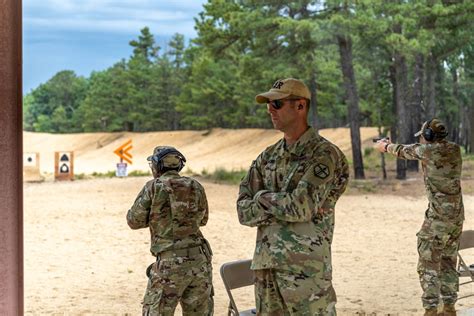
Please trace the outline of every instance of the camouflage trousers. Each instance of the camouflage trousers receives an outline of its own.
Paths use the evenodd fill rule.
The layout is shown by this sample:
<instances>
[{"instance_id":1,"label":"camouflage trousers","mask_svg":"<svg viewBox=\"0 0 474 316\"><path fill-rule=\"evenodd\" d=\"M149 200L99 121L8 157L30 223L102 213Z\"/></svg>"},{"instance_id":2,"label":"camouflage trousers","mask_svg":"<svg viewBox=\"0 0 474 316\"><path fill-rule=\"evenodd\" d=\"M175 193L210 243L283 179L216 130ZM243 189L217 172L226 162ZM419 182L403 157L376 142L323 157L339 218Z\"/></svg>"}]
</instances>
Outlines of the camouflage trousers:
<instances>
[{"instance_id":1,"label":"camouflage trousers","mask_svg":"<svg viewBox=\"0 0 474 316\"><path fill-rule=\"evenodd\" d=\"M457 254L462 228L462 222L458 223L448 223L436 220L425 219L421 230L417 233L418 239L417 243L419 258L417 269L423 293L422 297L423 307L426 309L436 308L441 301L445 304L455 304L459 287L459 278L456 270Z\"/></svg>"},{"instance_id":2,"label":"camouflage trousers","mask_svg":"<svg viewBox=\"0 0 474 316\"><path fill-rule=\"evenodd\" d=\"M158 316L173 316L178 303L180 303L182 308L183 316L208 316L213 315L213 307L212 268L211 263L204 254L200 254L190 257L177 257L161 259L153 264L151 268L147 287L143 301L143 315Z\"/></svg>"},{"instance_id":3,"label":"camouflage trousers","mask_svg":"<svg viewBox=\"0 0 474 316\"><path fill-rule=\"evenodd\" d=\"M285 316L289 315L302 316L331 315L336 315L335 305L336 303L336 295L332 285L331 280L326 280L322 276L321 269L324 263L321 263L320 269L315 269L310 273L307 268L300 269L296 268L291 271L273 269L255 270L255 292L257 315L264 316Z\"/></svg>"}]
</instances>

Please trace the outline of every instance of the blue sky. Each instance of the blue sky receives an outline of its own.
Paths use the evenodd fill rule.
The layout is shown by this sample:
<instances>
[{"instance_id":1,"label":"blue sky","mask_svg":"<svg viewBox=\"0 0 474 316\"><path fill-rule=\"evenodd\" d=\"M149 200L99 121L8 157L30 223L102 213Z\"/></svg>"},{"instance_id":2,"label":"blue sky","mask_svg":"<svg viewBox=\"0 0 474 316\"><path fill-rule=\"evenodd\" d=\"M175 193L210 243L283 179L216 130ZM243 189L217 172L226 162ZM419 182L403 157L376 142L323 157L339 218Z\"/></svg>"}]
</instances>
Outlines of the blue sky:
<instances>
[{"instance_id":1,"label":"blue sky","mask_svg":"<svg viewBox=\"0 0 474 316\"><path fill-rule=\"evenodd\" d=\"M155 0L23 0L23 90L25 94L29 92L40 84L45 82L60 70L74 70L76 74L88 77L92 71L106 69L122 58L127 58L133 53L128 41L137 38L142 28L148 26L160 46L164 47L173 34L178 33L183 34L187 41L197 35L194 29L194 18L202 11L205 0L175 0L171 1Z\"/></svg>"}]
</instances>

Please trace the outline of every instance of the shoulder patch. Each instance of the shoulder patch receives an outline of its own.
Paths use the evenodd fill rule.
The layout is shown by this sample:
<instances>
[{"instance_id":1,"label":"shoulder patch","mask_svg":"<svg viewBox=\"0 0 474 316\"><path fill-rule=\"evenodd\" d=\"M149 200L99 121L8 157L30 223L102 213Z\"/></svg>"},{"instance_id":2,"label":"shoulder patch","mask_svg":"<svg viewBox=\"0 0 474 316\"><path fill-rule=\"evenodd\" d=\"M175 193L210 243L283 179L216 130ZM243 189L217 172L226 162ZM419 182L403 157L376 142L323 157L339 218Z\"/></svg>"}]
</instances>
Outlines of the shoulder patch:
<instances>
[{"instance_id":1,"label":"shoulder patch","mask_svg":"<svg viewBox=\"0 0 474 316\"><path fill-rule=\"evenodd\" d=\"M316 177L323 179L327 178L329 175L329 168L327 165L320 163L314 167L314 173Z\"/></svg>"}]
</instances>

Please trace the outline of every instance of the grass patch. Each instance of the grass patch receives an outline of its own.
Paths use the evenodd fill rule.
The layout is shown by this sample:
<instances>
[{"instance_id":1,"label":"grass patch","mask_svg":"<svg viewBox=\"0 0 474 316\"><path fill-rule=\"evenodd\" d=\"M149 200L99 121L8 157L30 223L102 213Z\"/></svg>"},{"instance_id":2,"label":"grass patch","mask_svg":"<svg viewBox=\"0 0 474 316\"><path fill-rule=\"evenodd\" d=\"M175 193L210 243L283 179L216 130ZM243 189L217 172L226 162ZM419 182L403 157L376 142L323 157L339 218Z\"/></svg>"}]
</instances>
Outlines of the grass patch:
<instances>
[{"instance_id":1,"label":"grass patch","mask_svg":"<svg viewBox=\"0 0 474 316\"><path fill-rule=\"evenodd\" d=\"M128 173L129 178L130 177L137 177L150 176L152 175L150 171L146 171L146 172L139 170L134 170Z\"/></svg>"},{"instance_id":2,"label":"grass patch","mask_svg":"<svg viewBox=\"0 0 474 316\"><path fill-rule=\"evenodd\" d=\"M90 174L81 173L77 173L74 175L74 179L77 180L83 180L101 178L112 178L116 177L116 172L111 170L104 173L100 172L94 172ZM128 177L138 177L151 176L151 172L149 171L134 170L128 173Z\"/></svg>"},{"instance_id":3,"label":"grass patch","mask_svg":"<svg viewBox=\"0 0 474 316\"><path fill-rule=\"evenodd\" d=\"M239 184L243 178L244 178L247 173L247 171L242 169L240 170L234 170L230 171L223 168L218 168L213 172L211 173L204 169L201 174L202 177L216 182L230 184Z\"/></svg>"},{"instance_id":4,"label":"grass patch","mask_svg":"<svg viewBox=\"0 0 474 316\"><path fill-rule=\"evenodd\" d=\"M372 147L365 147L363 150L363 158L364 170L376 172L381 172L381 166L382 162L381 157L381 153L377 150ZM391 168L395 165L396 161L396 157L390 154L384 154L386 169ZM351 170L353 169L353 165L351 161L349 163Z\"/></svg>"},{"instance_id":5,"label":"grass patch","mask_svg":"<svg viewBox=\"0 0 474 316\"><path fill-rule=\"evenodd\" d=\"M88 178L88 176L86 174L82 173L76 174L78 173L74 174L74 180L83 180Z\"/></svg>"},{"instance_id":6,"label":"grass patch","mask_svg":"<svg viewBox=\"0 0 474 316\"><path fill-rule=\"evenodd\" d=\"M110 178L115 177L115 171L108 171L104 173L97 172L93 172L91 175L92 177L97 178Z\"/></svg>"},{"instance_id":7,"label":"grass patch","mask_svg":"<svg viewBox=\"0 0 474 316\"><path fill-rule=\"evenodd\" d=\"M467 161L474 162L474 154L469 154L463 153L462 157L463 159L463 161Z\"/></svg>"}]
</instances>

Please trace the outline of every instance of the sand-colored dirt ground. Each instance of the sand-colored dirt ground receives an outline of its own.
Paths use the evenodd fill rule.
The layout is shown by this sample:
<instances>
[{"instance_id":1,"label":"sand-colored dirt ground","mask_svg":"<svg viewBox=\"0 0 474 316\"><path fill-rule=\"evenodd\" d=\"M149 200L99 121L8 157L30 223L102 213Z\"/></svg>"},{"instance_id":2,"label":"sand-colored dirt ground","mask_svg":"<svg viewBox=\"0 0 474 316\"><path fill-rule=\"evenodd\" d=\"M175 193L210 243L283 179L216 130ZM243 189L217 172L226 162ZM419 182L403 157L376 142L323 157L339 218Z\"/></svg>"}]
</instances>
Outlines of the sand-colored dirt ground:
<instances>
[{"instance_id":1,"label":"sand-colored dirt ground","mask_svg":"<svg viewBox=\"0 0 474 316\"><path fill-rule=\"evenodd\" d=\"M125 218L126 212L147 177L122 179L99 179L57 183L51 182L25 184L25 304L28 315L52 314L59 315L139 315L140 303L146 283L144 270L153 259L149 253L149 234L147 230L134 231L128 228ZM369 195L356 195L348 194L341 198L337 208L336 227L333 248L334 274L334 285L338 294L338 315L372 314L383 315L420 315L422 310L419 298L421 292L415 271L417 258L415 234L421 223L426 203L425 196ZM255 230L239 225L235 209L237 187L202 181L207 193L211 212L209 223L203 230L214 250L214 274L216 315L226 315L227 297L218 272L221 263L251 257L255 240ZM465 196L466 216L465 229L474 229L474 196ZM241 306L250 306L253 302L252 289L237 292ZM474 307L474 297L458 303L460 308ZM463 291L474 291L474 286L467 286ZM415 184L421 185L420 179Z\"/></svg>"},{"instance_id":2,"label":"sand-colored dirt ground","mask_svg":"<svg viewBox=\"0 0 474 316\"><path fill-rule=\"evenodd\" d=\"M231 170L247 169L254 158L267 146L274 143L283 136L276 130L252 129L233 130L225 129L214 129L207 131L181 131L138 133L96 133L74 134L53 134L24 132L24 152L38 152L40 156L40 168L42 173L54 173L54 151L74 151L74 170L76 174L89 174L93 172L104 172L115 170L119 158L113 153L116 148L131 139L133 148L130 152L133 156L133 164L128 167L129 171L138 170L145 171L149 170L146 159L152 152L154 147L160 145L169 145L177 147L185 156L188 161L184 171L202 172L203 168L211 172L216 168L221 167ZM322 130L321 135L338 145L345 152L349 152L350 148L349 129L344 128ZM376 137L377 133L376 128L361 128L361 137L363 144L371 145L371 138Z\"/></svg>"},{"instance_id":3,"label":"sand-colored dirt ground","mask_svg":"<svg viewBox=\"0 0 474 316\"><path fill-rule=\"evenodd\" d=\"M146 285L145 268L154 260L149 253L149 232L145 230L132 231L126 224L125 215L142 186L149 178L99 179L60 182L52 182L54 151L75 151L75 173L107 172L114 169L118 159L112 151L130 138L133 142L133 164L129 170L148 170L146 159L155 145L169 144L178 147L188 158L187 170L199 172L222 167L229 169L247 169L253 159L267 146L281 137L281 133L271 130L227 130L215 129L207 132L182 132L91 134L76 134L60 135L25 133L24 152L40 152L40 168L47 181L41 183L25 183L24 225L25 255L25 306L27 315L140 315L140 302ZM363 194L366 183L353 181L353 185L339 201L336 212L336 226L333 247L334 285L338 295L338 315L420 315L422 311L419 297L421 293L416 274L416 233L421 224L427 203L423 190L422 181L419 174L403 182L390 181L374 194ZM238 186L224 185L202 180L210 205L210 221L203 231L214 249L215 316L226 315L227 297L218 272L224 262L252 257L255 241L255 229L242 226L238 223L235 207ZM321 130L322 135L334 142L350 157L349 129ZM465 195L466 216L465 229L474 229L474 202L472 174L464 183L471 195ZM250 287L236 292L239 306L246 307L253 305L253 293ZM375 128L364 128L361 132L364 147L371 146L370 138L377 136ZM474 307L474 297L459 302L459 308ZM474 285L464 287L461 293L474 292ZM379 184L371 179L370 186ZM467 256L474 261L474 253Z\"/></svg>"}]
</instances>

